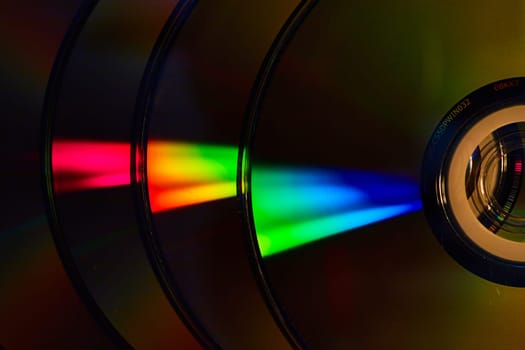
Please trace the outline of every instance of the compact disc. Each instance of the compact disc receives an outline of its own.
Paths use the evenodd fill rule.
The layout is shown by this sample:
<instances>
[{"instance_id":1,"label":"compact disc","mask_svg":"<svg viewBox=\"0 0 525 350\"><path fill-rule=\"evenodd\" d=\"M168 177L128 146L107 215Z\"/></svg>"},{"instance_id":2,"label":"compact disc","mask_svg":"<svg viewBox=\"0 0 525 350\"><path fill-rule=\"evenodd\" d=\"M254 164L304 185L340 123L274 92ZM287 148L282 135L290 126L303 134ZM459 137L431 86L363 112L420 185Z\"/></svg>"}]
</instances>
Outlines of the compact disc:
<instances>
[{"instance_id":1,"label":"compact disc","mask_svg":"<svg viewBox=\"0 0 525 350\"><path fill-rule=\"evenodd\" d=\"M44 195L41 187L40 144L40 128L41 112L48 78L61 41L78 11L83 12L79 1L49 1L41 2L2 1L0 14L0 46L3 54L0 60L0 99L2 107L1 148L2 170L0 175L2 192L2 200L0 204L0 311L0 349L26 349L45 348L49 349L80 348L114 349L114 343L92 317L90 313L77 294L64 270L54 245L46 216Z\"/></svg>"},{"instance_id":2,"label":"compact disc","mask_svg":"<svg viewBox=\"0 0 525 350\"><path fill-rule=\"evenodd\" d=\"M521 123L525 117L519 101L523 96L520 77L525 73L525 29L522 25L524 4L508 1L496 4L470 1L445 1L365 2L329 0L319 2L280 53L278 61L267 68L267 77L251 109L242 175L251 233L259 249L262 276L290 323L300 334L309 349L375 349L512 348L521 343L525 290L519 287L521 266L524 256L521 250L521 167L523 157Z\"/></svg>"},{"instance_id":3,"label":"compact disc","mask_svg":"<svg viewBox=\"0 0 525 350\"><path fill-rule=\"evenodd\" d=\"M73 38L67 36L61 55L57 58L55 76L51 78L43 131L45 135L44 163L49 201L49 213L56 241L66 267L81 296L91 309L94 316L114 338L119 347L139 349L166 349L176 347L196 350L209 341L184 319L182 309L168 299L157 281L142 243L131 182L130 167L134 109L140 83L153 46L168 18L175 18L185 8L186 2L169 1L157 2L154 7L142 1L105 1L97 4Z\"/></svg>"},{"instance_id":4,"label":"compact disc","mask_svg":"<svg viewBox=\"0 0 525 350\"><path fill-rule=\"evenodd\" d=\"M159 273L165 277L161 280L171 293L183 300L189 313L214 340L219 347L226 349L284 349L299 345L282 320L278 309L259 288L243 233L236 181L238 154L244 114L261 65L281 30L285 30L296 14L308 2L290 1L258 1L242 2L228 1L199 1L186 22L169 41L159 43L156 65L151 67L149 81L142 92L142 123L139 131L138 156L138 182L145 205L144 220L149 230L146 234L150 250L155 256Z\"/></svg>"}]
</instances>

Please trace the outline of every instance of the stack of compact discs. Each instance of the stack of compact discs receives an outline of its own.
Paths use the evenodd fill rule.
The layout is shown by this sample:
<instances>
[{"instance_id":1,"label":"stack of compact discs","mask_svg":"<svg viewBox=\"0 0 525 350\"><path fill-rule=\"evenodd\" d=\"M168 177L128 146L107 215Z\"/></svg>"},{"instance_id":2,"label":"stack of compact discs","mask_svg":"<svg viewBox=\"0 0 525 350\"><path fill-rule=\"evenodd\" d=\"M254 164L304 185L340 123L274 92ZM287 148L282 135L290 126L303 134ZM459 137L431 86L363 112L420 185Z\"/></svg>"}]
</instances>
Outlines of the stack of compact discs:
<instances>
[{"instance_id":1,"label":"stack of compact discs","mask_svg":"<svg viewBox=\"0 0 525 350\"><path fill-rule=\"evenodd\" d=\"M30 198L46 207L34 218L18 204L3 210L26 221L0 234L6 242L25 242L32 247L56 245L46 254L62 261L55 289L69 291L62 309L52 296L21 309L16 287L31 299L42 290L40 271L19 273L25 282L9 288L17 272L2 273L0 313L17 315L15 325L41 311L80 316L70 329L83 328L57 342L26 340L41 337L42 332L5 326L7 333L0 331L0 347L23 348L39 346L154 349L421 349L483 349L519 347L525 307L525 192L523 188L525 151L525 31L521 25L523 5L508 1L498 3L419 1L365 3L337 0L232 0L86 1L69 10L69 26L62 24L63 42L49 53L49 77L37 108L42 115L32 121L33 135L22 135L24 129L12 123L15 135L36 138L33 153L18 151L8 156L21 164L7 175L20 189L30 177L34 183ZM28 250L11 250L6 261L15 261Z\"/></svg>"},{"instance_id":2,"label":"stack of compact discs","mask_svg":"<svg viewBox=\"0 0 525 350\"><path fill-rule=\"evenodd\" d=\"M44 178L53 235L67 271L94 317L113 338L117 347L146 348L150 347L215 348L288 348L298 341L289 334L276 306L269 303L253 270L255 262L246 245L240 203L236 198L237 157L245 110L260 68L275 39L304 4L296 1L242 5L237 2L210 3L189 1L169 2L155 8L136 3L113 1L91 6L66 36L50 80L44 114L43 134Z\"/></svg>"}]
</instances>

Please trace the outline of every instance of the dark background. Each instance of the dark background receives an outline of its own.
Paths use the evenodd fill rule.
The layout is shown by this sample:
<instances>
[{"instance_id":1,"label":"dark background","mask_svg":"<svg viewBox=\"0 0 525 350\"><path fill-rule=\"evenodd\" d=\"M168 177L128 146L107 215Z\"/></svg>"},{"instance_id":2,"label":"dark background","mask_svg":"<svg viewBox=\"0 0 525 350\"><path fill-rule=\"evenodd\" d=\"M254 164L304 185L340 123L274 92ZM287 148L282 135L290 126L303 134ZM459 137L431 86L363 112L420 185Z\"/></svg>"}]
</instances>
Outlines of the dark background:
<instances>
[{"instance_id":1,"label":"dark background","mask_svg":"<svg viewBox=\"0 0 525 350\"><path fill-rule=\"evenodd\" d=\"M59 45L80 4L80 0L10 1L1 0L0 5L0 99L2 108L0 133L1 147L0 183L2 196L0 203L0 348L11 349L23 349L40 348L56 349L70 347L91 349L113 348L112 344L93 319L76 293L63 268L52 239L47 221L42 192L39 154L41 111L47 83Z\"/></svg>"}]
</instances>

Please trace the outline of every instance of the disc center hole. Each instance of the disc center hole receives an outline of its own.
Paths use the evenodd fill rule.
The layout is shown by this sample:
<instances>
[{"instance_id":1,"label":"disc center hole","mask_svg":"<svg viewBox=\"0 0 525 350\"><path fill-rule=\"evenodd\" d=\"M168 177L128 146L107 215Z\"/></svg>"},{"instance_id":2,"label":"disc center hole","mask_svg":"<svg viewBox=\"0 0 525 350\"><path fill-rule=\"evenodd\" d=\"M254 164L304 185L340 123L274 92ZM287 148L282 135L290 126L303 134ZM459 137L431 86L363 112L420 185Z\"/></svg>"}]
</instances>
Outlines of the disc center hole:
<instances>
[{"instance_id":1,"label":"disc center hole","mask_svg":"<svg viewBox=\"0 0 525 350\"><path fill-rule=\"evenodd\" d=\"M471 208L478 219L487 229L504 238L515 241L525 241L525 188L524 183L525 143L525 122L506 125L491 133L475 148L470 157L466 168L465 183L466 194Z\"/></svg>"}]
</instances>

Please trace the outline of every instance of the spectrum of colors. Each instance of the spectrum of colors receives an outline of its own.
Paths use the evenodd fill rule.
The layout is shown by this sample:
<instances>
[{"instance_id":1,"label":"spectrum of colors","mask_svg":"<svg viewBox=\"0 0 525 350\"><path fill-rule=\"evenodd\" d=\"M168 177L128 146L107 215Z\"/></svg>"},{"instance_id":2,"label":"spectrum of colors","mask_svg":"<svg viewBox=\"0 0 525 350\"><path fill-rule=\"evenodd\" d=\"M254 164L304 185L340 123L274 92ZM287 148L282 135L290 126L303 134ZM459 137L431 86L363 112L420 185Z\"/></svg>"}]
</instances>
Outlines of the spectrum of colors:
<instances>
[{"instance_id":1,"label":"spectrum of colors","mask_svg":"<svg viewBox=\"0 0 525 350\"><path fill-rule=\"evenodd\" d=\"M419 189L417 183L402 177L361 171L332 169L255 167L252 171L252 200L253 214L261 253L263 257L281 252L327 237L398 216L420 210L422 206L419 197Z\"/></svg>"},{"instance_id":2,"label":"spectrum of colors","mask_svg":"<svg viewBox=\"0 0 525 350\"><path fill-rule=\"evenodd\" d=\"M252 170L252 209L261 253L264 257L291 249L317 240L421 209L417 182L397 176L352 170L322 169L299 167L254 166ZM162 141L151 141L148 145L147 166L149 198L152 212L156 213L233 197L236 195L237 149L231 146ZM126 185L130 185L130 144L110 142L57 140L53 142L52 161L56 192L85 190Z\"/></svg>"},{"instance_id":3,"label":"spectrum of colors","mask_svg":"<svg viewBox=\"0 0 525 350\"><path fill-rule=\"evenodd\" d=\"M147 164L148 186L150 203L152 212L160 212L236 196L237 149L230 146L182 143L159 141L153 141L148 144Z\"/></svg>"}]
</instances>

